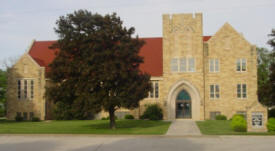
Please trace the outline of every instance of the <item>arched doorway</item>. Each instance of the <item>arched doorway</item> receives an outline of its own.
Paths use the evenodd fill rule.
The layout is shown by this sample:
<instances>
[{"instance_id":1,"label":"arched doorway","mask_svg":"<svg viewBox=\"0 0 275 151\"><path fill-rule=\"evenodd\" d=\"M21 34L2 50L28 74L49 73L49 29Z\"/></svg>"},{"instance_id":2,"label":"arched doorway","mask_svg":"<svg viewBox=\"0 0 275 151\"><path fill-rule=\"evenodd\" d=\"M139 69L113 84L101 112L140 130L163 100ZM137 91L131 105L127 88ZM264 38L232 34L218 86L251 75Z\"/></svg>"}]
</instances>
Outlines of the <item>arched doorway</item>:
<instances>
[{"instance_id":1,"label":"arched doorway","mask_svg":"<svg viewBox=\"0 0 275 151\"><path fill-rule=\"evenodd\" d=\"M169 91L167 99L168 107L167 105L168 113L168 118L169 120L173 120L177 119L176 114L176 106L177 98L181 91L185 90L189 96L190 98L190 119L195 120L201 120L201 108L203 104L202 103L200 95L198 89L192 84L188 81L183 79L179 81L178 81L172 85Z\"/></svg>"},{"instance_id":2,"label":"arched doorway","mask_svg":"<svg viewBox=\"0 0 275 151\"><path fill-rule=\"evenodd\" d=\"M184 90L181 90L178 94L176 100L176 118L191 119L192 117L192 107L191 98L188 92Z\"/></svg>"}]
</instances>

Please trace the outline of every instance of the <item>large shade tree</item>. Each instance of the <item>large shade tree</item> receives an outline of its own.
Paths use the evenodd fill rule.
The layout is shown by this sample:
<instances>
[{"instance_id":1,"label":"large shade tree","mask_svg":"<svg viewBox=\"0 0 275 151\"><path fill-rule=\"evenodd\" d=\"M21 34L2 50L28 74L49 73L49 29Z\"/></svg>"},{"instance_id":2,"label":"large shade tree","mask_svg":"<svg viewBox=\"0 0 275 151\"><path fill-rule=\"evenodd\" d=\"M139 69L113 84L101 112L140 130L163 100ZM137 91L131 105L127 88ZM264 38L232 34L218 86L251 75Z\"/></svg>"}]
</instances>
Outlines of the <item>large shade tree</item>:
<instances>
[{"instance_id":1,"label":"large shade tree","mask_svg":"<svg viewBox=\"0 0 275 151\"><path fill-rule=\"evenodd\" d=\"M270 87L270 105L275 105L275 30L274 28L271 32L271 34L269 35L271 38L268 42L268 44L273 48L272 50L271 59L270 72L269 79L270 83L269 81Z\"/></svg>"},{"instance_id":2,"label":"large shade tree","mask_svg":"<svg viewBox=\"0 0 275 151\"><path fill-rule=\"evenodd\" d=\"M272 58L271 53L268 49L264 48L257 48L258 57L258 67L257 65L258 71L258 91L258 95L259 101L263 104L267 106L270 106L271 101L270 100L270 83L269 79L270 71L270 66L272 61L271 58Z\"/></svg>"},{"instance_id":3,"label":"large shade tree","mask_svg":"<svg viewBox=\"0 0 275 151\"><path fill-rule=\"evenodd\" d=\"M5 92L6 94L7 82L7 75L6 71L0 69L0 117L4 116L5 112L6 99L6 95Z\"/></svg>"},{"instance_id":4,"label":"large shade tree","mask_svg":"<svg viewBox=\"0 0 275 151\"><path fill-rule=\"evenodd\" d=\"M258 51L258 96L261 103L267 106L274 106L275 104L275 30L274 28L269 36L272 38L267 43L273 48L272 51L268 51L268 50L263 48L259 48L257 49Z\"/></svg>"},{"instance_id":5,"label":"large shade tree","mask_svg":"<svg viewBox=\"0 0 275 151\"><path fill-rule=\"evenodd\" d=\"M52 47L52 49L60 49L56 57L50 65L51 70L48 74L53 86L47 88L46 96L55 102L58 108L62 108L63 111L58 113L78 119L85 119L92 113L98 113L103 109L109 113L110 121L110 127L115 130L115 111L121 107L131 109L135 108L139 106L139 101L146 97L151 88L149 75L140 71L139 66L143 62L143 58L137 54L144 43L137 37L132 37L135 31L133 27L129 28L124 27L122 21L115 13L103 16L98 14L93 14L86 10L80 10L65 16L61 16L57 22L57 26L54 31L59 35L59 40Z\"/></svg>"}]
</instances>

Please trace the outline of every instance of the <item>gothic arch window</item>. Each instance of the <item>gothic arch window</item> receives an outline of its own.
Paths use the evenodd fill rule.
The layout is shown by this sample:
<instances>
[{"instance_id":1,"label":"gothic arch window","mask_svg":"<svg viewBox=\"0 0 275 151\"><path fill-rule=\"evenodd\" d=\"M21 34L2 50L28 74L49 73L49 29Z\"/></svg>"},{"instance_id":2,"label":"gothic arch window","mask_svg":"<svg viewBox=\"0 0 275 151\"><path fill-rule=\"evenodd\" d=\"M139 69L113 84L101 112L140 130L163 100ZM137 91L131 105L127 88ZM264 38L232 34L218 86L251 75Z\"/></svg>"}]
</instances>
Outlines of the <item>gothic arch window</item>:
<instances>
[{"instance_id":1,"label":"gothic arch window","mask_svg":"<svg viewBox=\"0 0 275 151\"><path fill-rule=\"evenodd\" d=\"M191 100L191 98L187 91L183 90L178 94L176 101L177 100Z\"/></svg>"}]
</instances>

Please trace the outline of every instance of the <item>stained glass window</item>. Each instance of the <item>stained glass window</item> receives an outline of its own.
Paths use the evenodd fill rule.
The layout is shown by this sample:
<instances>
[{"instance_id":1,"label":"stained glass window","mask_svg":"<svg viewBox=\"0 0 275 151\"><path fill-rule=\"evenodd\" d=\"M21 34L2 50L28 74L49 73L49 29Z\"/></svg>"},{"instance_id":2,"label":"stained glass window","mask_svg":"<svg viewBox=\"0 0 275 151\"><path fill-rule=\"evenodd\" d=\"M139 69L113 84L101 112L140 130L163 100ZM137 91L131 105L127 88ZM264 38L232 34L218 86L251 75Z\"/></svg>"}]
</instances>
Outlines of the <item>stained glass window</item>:
<instances>
[{"instance_id":1,"label":"stained glass window","mask_svg":"<svg viewBox=\"0 0 275 151\"><path fill-rule=\"evenodd\" d=\"M183 90L178 94L177 99L178 100L191 100L191 98L189 94L187 94L189 93L184 90Z\"/></svg>"}]
</instances>

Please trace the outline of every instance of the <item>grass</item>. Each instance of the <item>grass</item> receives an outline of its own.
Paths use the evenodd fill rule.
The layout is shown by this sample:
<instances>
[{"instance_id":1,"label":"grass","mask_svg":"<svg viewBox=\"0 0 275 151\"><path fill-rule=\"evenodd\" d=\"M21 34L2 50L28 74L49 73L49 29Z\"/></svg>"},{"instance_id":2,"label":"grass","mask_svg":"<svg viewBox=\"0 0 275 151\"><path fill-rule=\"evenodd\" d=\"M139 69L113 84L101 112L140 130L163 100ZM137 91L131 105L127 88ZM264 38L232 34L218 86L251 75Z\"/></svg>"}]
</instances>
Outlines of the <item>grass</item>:
<instances>
[{"instance_id":1,"label":"grass","mask_svg":"<svg viewBox=\"0 0 275 151\"><path fill-rule=\"evenodd\" d=\"M0 134L123 134L146 135L160 135L165 134L169 127L171 123L170 122L160 121L136 120L117 120L116 123L117 129L113 130L109 129L109 120L73 120L71 121L53 121L31 122L27 121L23 122L7 121L0 121Z\"/></svg>"},{"instance_id":2,"label":"grass","mask_svg":"<svg viewBox=\"0 0 275 151\"><path fill-rule=\"evenodd\" d=\"M231 121L227 120L208 120L204 121L198 121L196 122L202 134L207 135L275 135L275 132L236 132L231 129L230 124Z\"/></svg>"}]
</instances>

